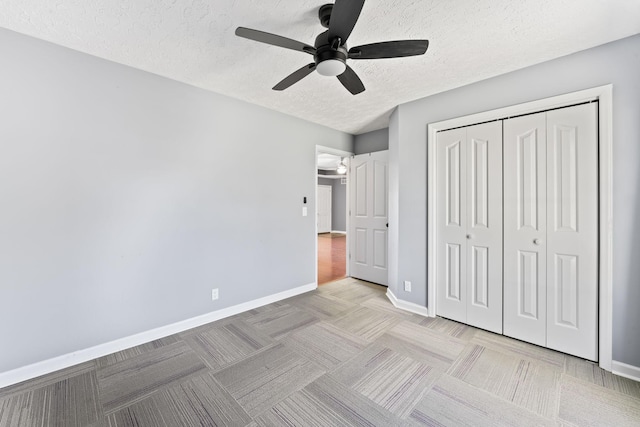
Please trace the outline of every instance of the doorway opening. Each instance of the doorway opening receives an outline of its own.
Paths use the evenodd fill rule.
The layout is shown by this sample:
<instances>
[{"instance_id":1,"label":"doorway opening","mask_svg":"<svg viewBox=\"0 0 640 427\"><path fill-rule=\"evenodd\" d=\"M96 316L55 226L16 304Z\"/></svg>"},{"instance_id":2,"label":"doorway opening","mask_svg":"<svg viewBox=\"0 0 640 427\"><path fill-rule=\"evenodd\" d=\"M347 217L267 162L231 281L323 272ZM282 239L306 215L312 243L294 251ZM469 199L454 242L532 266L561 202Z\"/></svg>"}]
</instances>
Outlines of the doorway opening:
<instances>
[{"instance_id":1,"label":"doorway opening","mask_svg":"<svg viewBox=\"0 0 640 427\"><path fill-rule=\"evenodd\" d=\"M317 240L316 244L317 264L316 279L319 286L348 276L347 254L348 206L348 166L351 153L324 147L317 147L316 162L316 232Z\"/></svg>"},{"instance_id":2,"label":"doorway opening","mask_svg":"<svg viewBox=\"0 0 640 427\"><path fill-rule=\"evenodd\" d=\"M318 276L317 278L319 286L346 277L346 233L340 233L331 232L327 233L318 233L317 239L318 251Z\"/></svg>"}]
</instances>

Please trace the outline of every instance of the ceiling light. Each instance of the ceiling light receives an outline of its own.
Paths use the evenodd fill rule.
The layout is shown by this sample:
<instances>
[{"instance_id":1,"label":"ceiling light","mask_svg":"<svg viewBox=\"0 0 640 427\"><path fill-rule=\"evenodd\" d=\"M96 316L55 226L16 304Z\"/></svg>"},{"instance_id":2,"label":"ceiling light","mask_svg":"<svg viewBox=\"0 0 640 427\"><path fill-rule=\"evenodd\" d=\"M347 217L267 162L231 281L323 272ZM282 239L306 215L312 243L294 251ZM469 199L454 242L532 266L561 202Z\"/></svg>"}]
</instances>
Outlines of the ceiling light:
<instances>
[{"instance_id":1,"label":"ceiling light","mask_svg":"<svg viewBox=\"0 0 640 427\"><path fill-rule=\"evenodd\" d=\"M320 74L324 76L337 76L343 73L346 69L346 63L338 59L327 59L317 64L316 70Z\"/></svg>"},{"instance_id":2,"label":"ceiling light","mask_svg":"<svg viewBox=\"0 0 640 427\"><path fill-rule=\"evenodd\" d=\"M347 170L347 168L345 164L344 163L344 158L342 158L340 163L336 171L339 174L346 174Z\"/></svg>"}]
</instances>

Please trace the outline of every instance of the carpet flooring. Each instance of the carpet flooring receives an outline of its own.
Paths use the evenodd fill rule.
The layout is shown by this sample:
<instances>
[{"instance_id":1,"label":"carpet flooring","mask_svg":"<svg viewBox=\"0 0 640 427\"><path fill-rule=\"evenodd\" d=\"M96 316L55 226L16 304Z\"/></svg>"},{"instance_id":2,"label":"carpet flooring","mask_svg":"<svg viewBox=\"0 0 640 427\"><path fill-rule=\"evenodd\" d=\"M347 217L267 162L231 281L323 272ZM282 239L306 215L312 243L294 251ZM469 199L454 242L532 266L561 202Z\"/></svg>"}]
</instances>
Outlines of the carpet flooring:
<instances>
[{"instance_id":1,"label":"carpet flooring","mask_svg":"<svg viewBox=\"0 0 640 427\"><path fill-rule=\"evenodd\" d=\"M317 290L19 384L0 389L0 426L155 426L567 426L640 426L640 383L604 372L596 364L441 318L427 318L395 309L384 295L386 288L348 278L327 284Z\"/></svg>"}]
</instances>

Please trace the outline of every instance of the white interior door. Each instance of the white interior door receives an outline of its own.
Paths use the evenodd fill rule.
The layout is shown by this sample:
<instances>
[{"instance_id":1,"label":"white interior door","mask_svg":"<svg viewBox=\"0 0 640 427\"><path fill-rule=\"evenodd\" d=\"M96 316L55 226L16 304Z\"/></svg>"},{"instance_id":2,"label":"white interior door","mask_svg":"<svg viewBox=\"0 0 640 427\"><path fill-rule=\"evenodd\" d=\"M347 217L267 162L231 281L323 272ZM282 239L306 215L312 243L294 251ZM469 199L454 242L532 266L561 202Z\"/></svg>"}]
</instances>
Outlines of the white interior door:
<instances>
[{"instance_id":1,"label":"white interior door","mask_svg":"<svg viewBox=\"0 0 640 427\"><path fill-rule=\"evenodd\" d=\"M437 306L439 315L498 333L502 332L502 132L501 122L492 122L473 126L445 131L438 134L436 152L438 168L436 174L438 199L437 222Z\"/></svg>"},{"instance_id":2,"label":"white interior door","mask_svg":"<svg viewBox=\"0 0 640 427\"><path fill-rule=\"evenodd\" d=\"M466 259L467 255L466 244L466 234L467 214L466 203L467 181L466 176L467 170L466 127L438 133L436 153L437 171L437 241L436 252L437 274L437 314L460 322L467 323L467 290Z\"/></svg>"},{"instance_id":3,"label":"white interior door","mask_svg":"<svg viewBox=\"0 0 640 427\"><path fill-rule=\"evenodd\" d=\"M597 360L598 242L598 219L597 106L593 103L504 120L504 170L505 175L504 198L504 334L591 360Z\"/></svg>"},{"instance_id":4,"label":"white interior door","mask_svg":"<svg viewBox=\"0 0 640 427\"><path fill-rule=\"evenodd\" d=\"M547 240L547 264L548 268L547 283L547 347L592 360L597 360L598 306L598 190L597 133L597 104L591 103L568 108L555 110L547 112L547 179L548 183Z\"/></svg>"},{"instance_id":5,"label":"white interior door","mask_svg":"<svg viewBox=\"0 0 640 427\"><path fill-rule=\"evenodd\" d=\"M317 201L318 205L317 212L317 225L318 233L327 233L331 232L332 222L332 187L328 185L317 185Z\"/></svg>"},{"instance_id":6,"label":"white interior door","mask_svg":"<svg viewBox=\"0 0 640 427\"><path fill-rule=\"evenodd\" d=\"M388 151L381 151L368 154L358 155L353 157L350 164L350 218L349 232L350 244L349 252L350 274L353 277L387 286L388 279Z\"/></svg>"},{"instance_id":7,"label":"white interior door","mask_svg":"<svg viewBox=\"0 0 640 427\"><path fill-rule=\"evenodd\" d=\"M546 346L546 255L545 250L547 207L546 190L546 112L504 120L504 299L504 334L542 346Z\"/></svg>"},{"instance_id":8,"label":"white interior door","mask_svg":"<svg viewBox=\"0 0 640 427\"><path fill-rule=\"evenodd\" d=\"M468 163L467 168L467 290L467 320L470 325L502 334L503 313L502 278L503 269L502 214L502 124L496 121L467 127Z\"/></svg>"}]
</instances>

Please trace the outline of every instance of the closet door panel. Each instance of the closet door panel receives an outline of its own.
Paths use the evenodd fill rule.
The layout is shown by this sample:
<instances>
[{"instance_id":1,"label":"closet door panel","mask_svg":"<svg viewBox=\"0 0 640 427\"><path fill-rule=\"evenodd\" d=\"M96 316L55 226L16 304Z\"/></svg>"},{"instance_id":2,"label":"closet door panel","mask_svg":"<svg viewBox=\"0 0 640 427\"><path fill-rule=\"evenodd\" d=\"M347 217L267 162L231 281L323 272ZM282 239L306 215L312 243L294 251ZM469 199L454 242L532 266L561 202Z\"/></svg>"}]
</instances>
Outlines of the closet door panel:
<instances>
[{"instance_id":1,"label":"closet door panel","mask_svg":"<svg viewBox=\"0 0 640 427\"><path fill-rule=\"evenodd\" d=\"M502 241L502 124L498 121L467 127L467 197L466 201L467 213L466 239L467 267L467 323L471 325L498 333L502 333L502 266L503 262Z\"/></svg>"},{"instance_id":2,"label":"closet door panel","mask_svg":"<svg viewBox=\"0 0 640 427\"><path fill-rule=\"evenodd\" d=\"M466 273L467 255L465 250L467 214L465 206L466 200L467 187L466 130L462 128L439 133L436 143L436 154L438 167L437 176L438 205L437 212L437 293L438 315L462 322L467 323L466 309L467 293Z\"/></svg>"},{"instance_id":3,"label":"closet door panel","mask_svg":"<svg viewBox=\"0 0 640 427\"><path fill-rule=\"evenodd\" d=\"M548 215L547 248L547 261L549 265L548 286L547 347L592 360L597 360L597 345L598 259L597 246L598 215L597 104L592 103L547 112Z\"/></svg>"},{"instance_id":4,"label":"closet door panel","mask_svg":"<svg viewBox=\"0 0 640 427\"><path fill-rule=\"evenodd\" d=\"M547 260L545 248L547 211L546 194L546 123L545 112L504 120L504 155L503 159L504 179L504 284L503 288L504 300L504 334L516 338L542 346L546 345L546 330L547 324L546 301L547 297L546 286Z\"/></svg>"}]
</instances>

